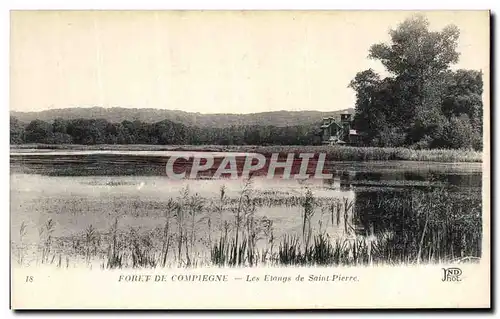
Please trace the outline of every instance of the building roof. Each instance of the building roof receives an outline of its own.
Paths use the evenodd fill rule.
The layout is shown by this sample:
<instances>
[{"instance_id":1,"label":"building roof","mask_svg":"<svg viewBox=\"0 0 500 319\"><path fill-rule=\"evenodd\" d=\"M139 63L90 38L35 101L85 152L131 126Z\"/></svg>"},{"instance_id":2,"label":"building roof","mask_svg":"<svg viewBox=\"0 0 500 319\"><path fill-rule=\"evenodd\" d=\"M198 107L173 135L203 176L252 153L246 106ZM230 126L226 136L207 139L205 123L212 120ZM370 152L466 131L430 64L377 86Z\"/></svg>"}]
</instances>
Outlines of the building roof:
<instances>
[{"instance_id":1,"label":"building roof","mask_svg":"<svg viewBox=\"0 0 500 319\"><path fill-rule=\"evenodd\" d=\"M342 127L338 122L334 121L330 122L329 124L325 124L321 125L321 128L327 128L331 126L333 124L337 125L338 127Z\"/></svg>"}]
</instances>

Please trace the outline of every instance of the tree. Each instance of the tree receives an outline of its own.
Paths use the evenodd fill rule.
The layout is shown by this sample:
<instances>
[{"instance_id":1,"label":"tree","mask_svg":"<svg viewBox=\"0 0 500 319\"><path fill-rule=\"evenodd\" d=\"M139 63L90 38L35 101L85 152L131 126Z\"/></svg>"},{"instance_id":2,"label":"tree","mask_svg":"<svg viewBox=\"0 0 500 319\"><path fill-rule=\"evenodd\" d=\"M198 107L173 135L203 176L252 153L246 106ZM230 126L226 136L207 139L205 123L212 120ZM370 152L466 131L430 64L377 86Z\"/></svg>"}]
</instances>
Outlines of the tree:
<instances>
[{"instance_id":1,"label":"tree","mask_svg":"<svg viewBox=\"0 0 500 319\"><path fill-rule=\"evenodd\" d=\"M460 32L456 26L450 25L439 31L430 31L428 21L419 14L408 19L389 32L391 39L389 43L374 44L369 51L369 58L379 60L391 75L383 79L371 69L359 72L348 86L356 90L356 110L353 123L362 134L364 142L370 145L397 146L401 144L409 146L418 144L419 147L437 147L444 144L454 147L460 147L455 143L445 143L443 139L445 126L457 122L454 118L465 114L469 124L462 123L461 127L465 134L474 135L482 125L482 73L474 70L465 70L451 71L450 66L458 61L459 54L456 50Z\"/></svg>"},{"instance_id":2,"label":"tree","mask_svg":"<svg viewBox=\"0 0 500 319\"><path fill-rule=\"evenodd\" d=\"M397 28L390 31L391 43L382 43L373 45L370 49L369 54L370 58L379 60L386 68L386 69L397 77L406 77L409 79L415 79L417 83L422 80L426 80L439 73L448 69L450 65L458 61L459 54L456 50L458 38L460 33L458 28L453 25L447 26L440 32L433 32L429 31L429 21L422 15L416 15L402 22Z\"/></svg>"},{"instance_id":3,"label":"tree","mask_svg":"<svg viewBox=\"0 0 500 319\"><path fill-rule=\"evenodd\" d=\"M482 99L483 89L482 72L473 70L458 70L455 72L448 72L447 75L448 84L444 93L443 99L442 110L447 117L458 116L461 114L467 114L472 121L476 121L474 125L482 128L482 107L483 109Z\"/></svg>"},{"instance_id":4,"label":"tree","mask_svg":"<svg viewBox=\"0 0 500 319\"><path fill-rule=\"evenodd\" d=\"M253 125L233 126L222 128L212 128L189 126L167 120L163 120L155 123L146 123L138 120L132 121L124 121L120 123L111 123L102 119L76 119L72 120L56 119L52 124L38 120L31 122L24 135L23 126L17 119L11 118L11 142L23 143L25 135L30 143L43 143L66 144L70 143L81 144L160 144L164 145L181 144L193 144L252 145L275 144L309 145L315 143L319 135L318 131L319 123L308 125L300 125L284 127Z\"/></svg>"},{"instance_id":5,"label":"tree","mask_svg":"<svg viewBox=\"0 0 500 319\"><path fill-rule=\"evenodd\" d=\"M10 116L10 143L13 144L20 144L24 142L25 136L25 132L24 125L15 117Z\"/></svg>"},{"instance_id":6,"label":"tree","mask_svg":"<svg viewBox=\"0 0 500 319\"><path fill-rule=\"evenodd\" d=\"M475 137L474 130L469 119L467 115L464 115L459 117L453 116L449 121L444 128L443 133L442 143L444 147L457 148L472 148Z\"/></svg>"},{"instance_id":7,"label":"tree","mask_svg":"<svg viewBox=\"0 0 500 319\"><path fill-rule=\"evenodd\" d=\"M355 89L357 101L354 118L354 126L364 133L363 136L364 142L369 144L373 143L373 140L379 137L379 133L387 124L385 107L381 91L382 85L380 77L371 69L360 72L356 75L355 79L351 81L349 87Z\"/></svg>"},{"instance_id":8,"label":"tree","mask_svg":"<svg viewBox=\"0 0 500 319\"><path fill-rule=\"evenodd\" d=\"M67 121L61 118L56 118L52 124L53 129L52 129L54 133L61 133L65 134L67 133L67 129L68 123Z\"/></svg>"},{"instance_id":9,"label":"tree","mask_svg":"<svg viewBox=\"0 0 500 319\"><path fill-rule=\"evenodd\" d=\"M53 139L52 124L37 119L30 122L26 128L26 137L25 139L27 143L53 143Z\"/></svg>"}]
</instances>

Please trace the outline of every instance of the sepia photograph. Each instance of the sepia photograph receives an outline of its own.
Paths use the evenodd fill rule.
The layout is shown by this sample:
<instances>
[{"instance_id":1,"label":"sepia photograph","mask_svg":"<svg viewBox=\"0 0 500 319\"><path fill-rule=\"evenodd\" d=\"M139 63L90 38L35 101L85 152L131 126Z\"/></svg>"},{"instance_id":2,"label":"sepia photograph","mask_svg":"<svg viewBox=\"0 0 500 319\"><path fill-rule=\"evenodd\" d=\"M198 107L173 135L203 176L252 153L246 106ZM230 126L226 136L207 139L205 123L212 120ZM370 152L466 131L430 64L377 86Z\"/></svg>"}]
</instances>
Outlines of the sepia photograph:
<instances>
[{"instance_id":1,"label":"sepia photograph","mask_svg":"<svg viewBox=\"0 0 500 319\"><path fill-rule=\"evenodd\" d=\"M12 309L131 309L199 309L490 308L490 11L41 11L10 11L10 237L11 305Z\"/></svg>"}]
</instances>

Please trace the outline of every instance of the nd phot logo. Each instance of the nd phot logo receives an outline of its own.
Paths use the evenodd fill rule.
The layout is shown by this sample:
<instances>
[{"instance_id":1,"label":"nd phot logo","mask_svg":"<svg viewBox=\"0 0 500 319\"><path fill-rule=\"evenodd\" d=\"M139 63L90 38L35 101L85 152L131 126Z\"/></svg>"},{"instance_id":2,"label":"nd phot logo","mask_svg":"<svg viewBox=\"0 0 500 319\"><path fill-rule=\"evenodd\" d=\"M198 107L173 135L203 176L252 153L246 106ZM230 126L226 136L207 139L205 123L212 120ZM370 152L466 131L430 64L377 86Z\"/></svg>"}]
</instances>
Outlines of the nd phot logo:
<instances>
[{"instance_id":1,"label":"nd phot logo","mask_svg":"<svg viewBox=\"0 0 500 319\"><path fill-rule=\"evenodd\" d=\"M462 280L460 277L462 274L462 270L459 268L455 268L443 268L443 274L442 281L445 282L458 282Z\"/></svg>"}]
</instances>

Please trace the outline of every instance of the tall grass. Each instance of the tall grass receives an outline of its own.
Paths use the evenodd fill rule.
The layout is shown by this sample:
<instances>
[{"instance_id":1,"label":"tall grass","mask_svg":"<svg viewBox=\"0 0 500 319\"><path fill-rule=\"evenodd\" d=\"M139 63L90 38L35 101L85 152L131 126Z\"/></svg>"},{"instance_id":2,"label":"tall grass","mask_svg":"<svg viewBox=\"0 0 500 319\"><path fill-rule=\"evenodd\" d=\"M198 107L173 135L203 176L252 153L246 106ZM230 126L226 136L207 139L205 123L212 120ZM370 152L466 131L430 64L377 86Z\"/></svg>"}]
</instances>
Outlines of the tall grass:
<instances>
[{"instance_id":1,"label":"tall grass","mask_svg":"<svg viewBox=\"0 0 500 319\"><path fill-rule=\"evenodd\" d=\"M164 213L157 228L145 232L137 228L125 229L119 225L119 219L115 218L108 231L100 232L91 225L81 234L72 239L72 254L61 252L62 240L53 236L55 225L52 219L48 219L39 229L40 238L37 255L42 263L52 263L60 267L65 263L68 268L70 258L82 257L88 265L95 259L102 260L101 267L110 269L117 268L194 267L205 265L237 267L250 267L258 265L356 265L426 263L458 261L474 261L481 257L481 196L455 192L442 188L423 191L409 190L405 193L397 195L392 192L357 192L357 202L344 198L334 198L319 200L311 189L304 187L302 195L298 196L301 209L300 222L295 233L285 234L276 238L272 219L262 215L257 216L252 181L245 182L235 200L229 200L225 188L221 187L218 198L209 203L197 194L192 194L188 188L183 189L177 198L169 200L164 207ZM24 238L29 229L23 222L19 230L21 241L16 257L21 265L24 261ZM313 218L320 218L317 226L312 222ZM202 231L208 223L209 233Z\"/></svg>"},{"instance_id":2,"label":"tall grass","mask_svg":"<svg viewBox=\"0 0 500 319\"><path fill-rule=\"evenodd\" d=\"M49 218L45 224L39 229L40 242L42 243L41 252L42 250L41 257L41 264L46 263L49 261L49 257L52 250L52 241L53 237L52 236L54 231L55 225L54 221L50 218Z\"/></svg>"},{"instance_id":3,"label":"tall grass","mask_svg":"<svg viewBox=\"0 0 500 319\"><path fill-rule=\"evenodd\" d=\"M482 152L464 149L438 149L420 150L408 148L398 147L393 148L389 147L362 147L340 146L259 146L252 148L242 147L237 150L265 154L280 153L284 155L290 153L325 153L328 159L334 161L390 161L394 160L409 161L453 162L482 162Z\"/></svg>"},{"instance_id":4,"label":"tall grass","mask_svg":"<svg viewBox=\"0 0 500 319\"><path fill-rule=\"evenodd\" d=\"M85 245L86 263L90 263L92 257L97 253L98 241L98 234L92 224L90 224L85 230L84 239Z\"/></svg>"},{"instance_id":5,"label":"tall grass","mask_svg":"<svg viewBox=\"0 0 500 319\"><path fill-rule=\"evenodd\" d=\"M161 255L161 263L162 267L166 266L169 250L172 244L172 236L170 233L171 229L170 228L171 220L176 209L177 205L171 198L167 203L164 215L165 219L164 223L163 232Z\"/></svg>"},{"instance_id":6,"label":"tall grass","mask_svg":"<svg viewBox=\"0 0 500 319\"><path fill-rule=\"evenodd\" d=\"M343 146L337 145L333 146L327 145L316 146L310 145L282 145L262 146L240 145L138 145L57 145L35 144L27 144L25 145L11 145L11 151L30 149L88 150L115 150L182 151L248 152L268 155L275 153L326 153L329 159L340 161L388 161L392 160L415 161L452 162L482 162L482 152L465 149L416 149L400 147L361 147Z\"/></svg>"},{"instance_id":7,"label":"tall grass","mask_svg":"<svg viewBox=\"0 0 500 319\"><path fill-rule=\"evenodd\" d=\"M257 243L259 230L257 228L257 223L262 222L262 220L257 221L255 216L256 206L252 199L252 179L250 178L244 181L244 182L234 206L229 208L233 217L234 232L231 238L228 229L229 223L224 223L224 230L218 240L211 249L211 259L213 263L220 266L228 265L230 266L245 265L254 266L259 260L259 254L257 250ZM221 188L220 204L216 205L219 213L222 213L226 201L225 194L225 188ZM272 223L264 222L269 235L270 228L272 227Z\"/></svg>"},{"instance_id":8,"label":"tall grass","mask_svg":"<svg viewBox=\"0 0 500 319\"><path fill-rule=\"evenodd\" d=\"M306 249L308 248L312 233L311 219L314 214L314 198L311 189L306 189L306 190L302 205L303 209L302 216L302 232L303 242Z\"/></svg>"},{"instance_id":9,"label":"tall grass","mask_svg":"<svg viewBox=\"0 0 500 319\"><path fill-rule=\"evenodd\" d=\"M23 221L20 226L19 232L20 244L18 248L18 262L21 266L23 263L24 255L25 251L24 242L24 237L25 237L27 232L26 228L27 226L25 222Z\"/></svg>"},{"instance_id":10,"label":"tall grass","mask_svg":"<svg viewBox=\"0 0 500 319\"><path fill-rule=\"evenodd\" d=\"M118 218L115 218L114 222L110 229L110 241L108 245L107 268L122 268L123 264L122 265L123 256L120 252L120 246L118 240Z\"/></svg>"}]
</instances>

